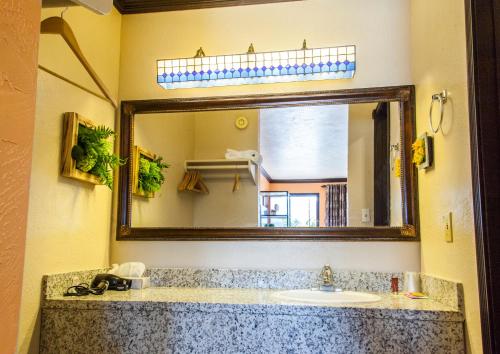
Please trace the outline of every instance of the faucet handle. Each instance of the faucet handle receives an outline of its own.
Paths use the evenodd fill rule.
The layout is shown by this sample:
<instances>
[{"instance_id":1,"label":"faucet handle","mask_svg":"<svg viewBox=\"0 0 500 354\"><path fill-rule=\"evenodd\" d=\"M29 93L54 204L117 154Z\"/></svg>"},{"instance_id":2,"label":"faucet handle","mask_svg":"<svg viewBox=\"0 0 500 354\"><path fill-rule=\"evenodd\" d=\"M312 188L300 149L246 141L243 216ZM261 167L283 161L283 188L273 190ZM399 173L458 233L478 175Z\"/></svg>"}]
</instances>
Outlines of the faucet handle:
<instances>
[{"instance_id":1,"label":"faucet handle","mask_svg":"<svg viewBox=\"0 0 500 354\"><path fill-rule=\"evenodd\" d=\"M332 268L331 268L329 264L326 264L322 269L320 275L320 285L319 287L320 291L335 291L334 287L333 274Z\"/></svg>"},{"instance_id":2,"label":"faucet handle","mask_svg":"<svg viewBox=\"0 0 500 354\"><path fill-rule=\"evenodd\" d=\"M320 274L322 278L324 284L333 284L333 273L332 269L329 264L326 264L322 269L321 274Z\"/></svg>"},{"instance_id":3,"label":"faucet handle","mask_svg":"<svg viewBox=\"0 0 500 354\"><path fill-rule=\"evenodd\" d=\"M323 266L321 273L328 272L332 272L332 269L330 265L328 264L327 264Z\"/></svg>"}]
</instances>

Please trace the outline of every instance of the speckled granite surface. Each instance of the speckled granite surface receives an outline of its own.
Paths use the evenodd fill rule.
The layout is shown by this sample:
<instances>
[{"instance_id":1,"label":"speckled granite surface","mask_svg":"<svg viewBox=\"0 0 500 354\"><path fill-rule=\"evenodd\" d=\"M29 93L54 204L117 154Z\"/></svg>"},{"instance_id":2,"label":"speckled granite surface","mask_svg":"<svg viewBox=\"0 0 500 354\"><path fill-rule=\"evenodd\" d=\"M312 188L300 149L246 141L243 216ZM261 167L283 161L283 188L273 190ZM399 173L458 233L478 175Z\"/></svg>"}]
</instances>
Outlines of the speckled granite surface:
<instances>
[{"instance_id":1,"label":"speckled granite surface","mask_svg":"<svg viewBox=\"0 0 500 354\"><path fill-rule=\"evenodd\" d=\"M90 284L95 275L102 273L106 273L109 269L97 269L95 270L79 271L57 274L45 275L42 280L42 294L44 294L44 298L48 298L54 296L62 295L68 287L82 283Z\"/></svg>"},{"instance_id":2,"label":"speckled granite surface","mask_svg":"<svg viewBox=\"0 0 500 354\"><path fill-rule=\"evenodd\" d=\"M337 353L341 354L358 353L434 353L458 354L463 353L463 327L457 322L407 321L392 319L376 319L341 317L296 316L284 315L258 316L249 314L221 312L209 315L196 312L167 312L154 310L144 311L106 311L96 310L80 311L76 317L74 311L61 309L44 310L41 327L45 329L41 339L41 353L89 353L126 354L195 353Z\"/></svg>"},{"instance_id":3,"label":"speckled granite surface","mask_svg":"<svg viewBox=\"0 0 500 354\"><path fill-rule=\"evenodd\" d=\"M318 285L320 269L308 270L292 269L288 270L270 269L207 269L185 268L152 268L146 270L145 276L151 277L151 287L158 287L218 288L245 288L268 289L296 289L316 287ZM336 287L346 290L361 291L390 292L390 281L392 277L399 277L403 282L403 273L365 272L342 270L334 270L334 282ZM107 269L94 270L50 275L44 277L44 293L48 296L62 294L69 286L84 282L89 283L96 274L107 272Z\"/></svg>"},{"instance_id":4,"label":"speckled granite surface","mask_svg":"<svg viewBox=\"0 0 500 354\"><path fill-rule=\"evenodd\" d=\"M146 275L151 277L152 286L163 287L186 287L193 288L197 287L214 288L257 288L280 289L291 289L310 288L318 285L320 269L308 270L293 269L287 270L279 270L269 269L265 270L255 269L204 269L182 268L154 268L146 270ZM334 270L334 282L337 287L350 290L362 291L390 292L390 278L395 277L403 278L403 273L362 272L343 270Z\"/></svg>"},{"instance_id":5,"label":"speckled granite surface","mask_svg":"<svg viewBox=\"0 0 500 354\"><path fill-rule=\"evenodd\" d=\"M139 310L166 309L173 311L197 311L214 313L223 311L256 314L274 314L332 316L348 316L383 318L390 318L450 321L462 321L463 317L461 313L445 305L429 299L413 300L401 295L393 295L385 293L379 293L381 301L369 303L336 304L322 305L295 301L286 301L273 296L278 290L252 289L166 288L149 288L140 290L132 290L124 292L110 291L100 296L69 297L55 296L48 299L45 303L44 308L63 309L78 309L82 310L99 309Z\"/></svg>"},{"instance_id":6,"label":"speckled granite surface","mask_svg":"<svg viewBox=\"0 0 500 354\"><path fill-rule=\"evenodd\" d=\"M464 307L463 288L462 284L455 282L435 277L422 273L420 274L422 291L430 296L429 297L450 307L458 311L463 312Z\"/></svg>"},{"instance_id":7,"label":"speckled granite surface","mask_svg":"<svg viewBox=\"0 0 500 354\"><path fill-rule=\"evenodd\" d=\"M434 300L412 300L400 295L381 294L381 301L373 303L322 305L284 301L273 296L277 288L307 288L316 283L318 271L268 271L258 272L234 270L149 270L154 283L170 287L116 292L108 291L102 296L89 296L77 298L64 298L59 290L66 287L68 279L74 280L72 275L46 279L48 291L42 311L41 353L243 353L464 353L463 315L454 307ZM363 280L350 281L349 276L356 277L356 272L333 271L337 274L337 284L344 281L344 289L361 290L386 282L388 274L360 276ZM255 289L244 289L244 284L254 284ZM173 275L185 274L173 281ZM207 285L216 285L218 289L207 288ZM91 273L79 275L92 277ZM441 287L446 292L447 284ZM431 284L433 280L424 280Z\"/></svg>"},{"instance_id":8,"label":"speckled granite surface","mask_svg":"<svg viewBox=\"0 0 500 354\"><path fill-rule=\"evenodd\" d=\"M317 287L320 270L278 270L240 269L205 269L183 268L153 268L146 270L145 276L150 276L152 287L206 288L238 288L261 289L296 289ZM390 292L390 279L397 276L400 280L400 289L404 288L404 273L363 272L343 270L334 270L334 282L336 287L346 290L376 292ZM461 284L424 274L421 274L422 291L427 294L433 299L459 311L463 311L463 290ZM43 293L45 298L61 295L69 286L81 283L90 283L96 274L105 273L108 269L93 270L74 272L44 276L43 283Z\"/></svg>"}]
</instances>

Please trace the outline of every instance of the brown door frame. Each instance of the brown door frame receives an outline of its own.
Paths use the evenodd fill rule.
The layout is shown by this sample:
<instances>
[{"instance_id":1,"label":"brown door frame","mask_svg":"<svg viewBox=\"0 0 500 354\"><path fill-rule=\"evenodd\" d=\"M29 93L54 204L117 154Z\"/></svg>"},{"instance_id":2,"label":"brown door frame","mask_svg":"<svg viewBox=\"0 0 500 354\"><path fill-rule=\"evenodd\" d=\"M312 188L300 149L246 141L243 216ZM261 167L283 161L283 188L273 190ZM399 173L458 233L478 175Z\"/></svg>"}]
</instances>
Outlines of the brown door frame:
<instances>
[{"instance_id":1,"label":"brown door frame","mask_svg":"<svg viewBox=\"0 0 500 354\"><path fill-rule=\"evenodd\" d=\"M483 344L484 353L500 353L500 182L500 22L500 0L465 0L468 68L471 151L472 174L478 275Z\"/></svg>"},{"instance_id":2,"label":"brown door frame","mask_svg":"<svg viewBox=\"0 0 500 354\"><path fill-rule=\"evenodd\" d=\"M374 164L373 168L374 190L374 226L390 226L390 102L380 102L372 112L373 126L373 160Z\"/></svg>"}]
</instances>

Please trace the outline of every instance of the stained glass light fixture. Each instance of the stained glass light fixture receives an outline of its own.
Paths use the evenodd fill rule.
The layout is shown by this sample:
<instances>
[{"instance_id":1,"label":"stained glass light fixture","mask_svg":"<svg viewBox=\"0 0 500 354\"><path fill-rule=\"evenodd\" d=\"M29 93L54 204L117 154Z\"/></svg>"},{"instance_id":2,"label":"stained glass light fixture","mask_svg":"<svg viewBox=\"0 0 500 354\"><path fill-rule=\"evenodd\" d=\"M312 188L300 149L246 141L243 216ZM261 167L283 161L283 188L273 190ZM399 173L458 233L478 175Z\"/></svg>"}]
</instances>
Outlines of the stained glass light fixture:
<instances>
[{"instance_id":1,"label":"stained glass light fixture","mask_svg":"<svg viewBox=\"0 0 500 354\"><path fill-rule=\"evenodd\" d=\"M255 53L251 44L247 53L230 55L206 56L200 47L195 57L157 60L157 81L159 85L166 89L204 87L266 83L331 79L348 79L353 77L356 69L356 48L352 45L336 47L318 48L307 48L305 40L302 49L270 52L259 52Z\"/></svg>"}]
</instances>

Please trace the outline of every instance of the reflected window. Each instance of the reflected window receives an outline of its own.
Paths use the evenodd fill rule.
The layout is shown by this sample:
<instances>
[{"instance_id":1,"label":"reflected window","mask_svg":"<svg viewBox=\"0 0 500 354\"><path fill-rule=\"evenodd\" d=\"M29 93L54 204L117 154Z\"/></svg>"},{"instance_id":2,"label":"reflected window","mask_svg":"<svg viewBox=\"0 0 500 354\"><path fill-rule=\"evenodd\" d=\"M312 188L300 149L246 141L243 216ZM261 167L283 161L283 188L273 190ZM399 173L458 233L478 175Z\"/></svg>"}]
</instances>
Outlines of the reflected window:
<instances>
[{"instance_id":1,"label":"reflected window","mask_svg":"<svg viewBox=\"0 0 500 354\"><path fill-rule=\"evenodd\" d=\"M289 220L289 227L319 227L319 193L295 193L289 195L289 207L290 211Z\"/></svg>"}]
</instances>

